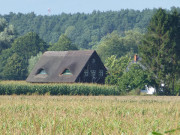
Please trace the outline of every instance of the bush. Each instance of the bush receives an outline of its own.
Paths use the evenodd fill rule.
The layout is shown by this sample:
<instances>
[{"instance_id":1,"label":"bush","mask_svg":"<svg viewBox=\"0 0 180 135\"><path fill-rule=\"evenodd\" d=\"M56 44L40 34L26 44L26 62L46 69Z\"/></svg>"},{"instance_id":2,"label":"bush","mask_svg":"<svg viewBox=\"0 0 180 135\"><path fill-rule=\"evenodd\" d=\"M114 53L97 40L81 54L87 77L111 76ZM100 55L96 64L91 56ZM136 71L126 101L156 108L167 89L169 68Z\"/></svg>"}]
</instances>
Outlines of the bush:
<instances>
[{"instance_id":1,"label":"bush","mask_svg":"<svg viewBox=\"0 0 180 135\"><path fill-rule=\"evenodd\" d=\"M180 95L180 81L177 81L175 84L175 93L176 95Z\"/></svg>"}]
</instances>

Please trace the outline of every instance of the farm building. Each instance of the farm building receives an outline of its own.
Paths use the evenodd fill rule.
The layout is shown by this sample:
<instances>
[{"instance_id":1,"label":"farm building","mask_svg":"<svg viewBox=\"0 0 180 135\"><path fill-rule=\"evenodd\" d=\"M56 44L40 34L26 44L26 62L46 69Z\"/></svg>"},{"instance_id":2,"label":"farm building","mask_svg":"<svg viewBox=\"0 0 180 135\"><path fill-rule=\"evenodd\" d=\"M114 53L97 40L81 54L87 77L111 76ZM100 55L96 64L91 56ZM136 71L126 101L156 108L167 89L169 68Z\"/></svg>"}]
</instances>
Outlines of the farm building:
<instances>
[{"instance_id":1,"label":"farm building","mask_svg":"<svg viewBox=\"0 0 180 135\"><path fill-rule=\"evenodd\" d=\"M85 51L79 50L81 51L48 51L43 54L40 59L31 72L26 80L28 82L36 83L37 82L41 83L56 82L61 82L70 83L77 82L98 83L104 83L106 75L106 69L97 53L93 50L89 50Z\"/></svg>"}]
</instances>

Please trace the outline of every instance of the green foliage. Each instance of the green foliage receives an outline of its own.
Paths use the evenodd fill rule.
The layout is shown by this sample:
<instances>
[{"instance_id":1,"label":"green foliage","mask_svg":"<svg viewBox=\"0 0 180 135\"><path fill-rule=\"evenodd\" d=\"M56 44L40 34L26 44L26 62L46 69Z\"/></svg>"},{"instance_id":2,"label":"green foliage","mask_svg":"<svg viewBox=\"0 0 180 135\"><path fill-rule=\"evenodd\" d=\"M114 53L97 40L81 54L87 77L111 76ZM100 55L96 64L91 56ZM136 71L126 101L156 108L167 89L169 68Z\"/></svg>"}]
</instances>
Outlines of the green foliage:
<instances>
[{"instance_id":1,"label":"green foliage","mask_svg":"<svg viewBox=\"0 0 180 135\"><path fill-rule=\"evenodd\" d=\"M139 62L133 63L133 61L131 57L129 55L123 56L120 58L119 59L115 56L113 55L107 59L105 65L108 69L106 80L106 84L112 84L118 86L119 89L121 93L126 94L131 92L132 93L131 91L134 90L134 93L137 93L137 89L138 91L141 89L145 87L145 85L149 85L153 86L154 85L154 81L155 80L151 79L151 75L148 70L146 70L144 66L140 63Z\"/></svg>"},{"instance_id":2,"label":"green foliage","mask_svg":"<svg viewBox=\"0 0 180 135\"><path fill-rule=\"evenodd\" d=\"M116 55L118 59L119 58L127 54L130 54L130 52L132 56L136 53L138 53L138 45L139 45L143 35L137 30L132 30L128 31L125 31L124 35L120 36L119 35L117 32L118 31L115 31L110 34L109 34L103 38L101 42L96 46L96 49L102 60L103 61L104 61L109 57L112 55Z\"/></svg>"},{"instance_id":3,"label":"green foliage","mask_svg":"<svg viewBox=\"0 0 180 135\"><path fill-rule=\"evenodd\" d=\"M4 67L3 73L4 79L20 80L21 79L26 77L23 75L26 75L26 69L24 68L25 66L25 62L22 56L21 58L18 54L14 53L12 56L7 59L7 62L5 66Z\"/></svg>"},{"instance_id":4,"label":"green foliage","mask_svg":"<svg viewBox=\"0 0 180 135\"><path fill-rule=\"evenodd\" d=\"M125 31L124 36L123 35L122 39L124 43L124 45L127 51L126 53L131 52L131 56L135 56L133 55L138 53L138 47L143 37L143 35L140 31L140 29L132 29L134 30Z\"/></svg>"},{"instance_id":5,"label":"green foliage","mask_svg":"<svg viewBox=\"0 0 180 135\"><path fill-rule=\"evenodd\" d=\"M46 16L38 15L33 13L24 14L20 13L16 14L11 12L10 14L2 16L9 22L7 23L14 25L20 35L23 35L29 32L36 32L44 41L54 43L58 41L59 36L64 33L71 39L74 44L78 45L78 48L90 49L92 47L98 42L105 36L109 33L111 33L116 30L120 33L124 33L126 31L136 28L140 28L142 33L145 31L150 19L154 13L156 9L150 10L151 9L146 9L142 11L125 9L127 10L113 11L109 11L105 12L95 11L89 14L81 13L69 14L63 13L59 15Z\"/></svg>"},{"instance_id":6,"label":"green foliage","mask_svg":"<svg viewBox=\"0 0 180 135\"><path fill-rule=\"evenodd\" d=\"M3 50L0 55L0 79L2 79L6 77L3 75L3 71L5 66L7 63L8 58L12 56L13 52L13 51L10 47L9 49Z\"/></svg>"},{"instance_id":7,"label":"green foliage","mask_svg":"<svg viewBox=\"0 0 180 135\"><path fill-rule=\"evenodd\" d=\"M10 95L15 94L20 95L25 94L32 94L36 93L40 95L43 95L47 93L50 93L50 95L120 95L120 92L119 92L117 87L116 86L112 86L92 84L53 84L32 84L24 82L12 81L6 81L0 83L0 95Z\"/></svg>"},{"instance_id":8,"label":"green foliage","mask_svg":"<svg viewBox=\"0 0 180 135\"><path fill-rule=\"evenodd\" d=\"M175 82L175 93L176 95L180 95L180 78L179 80Z\"/></svg>"},{"instance_id":9,"label":"green foliage","mask_svg":"<svg viewBox=\"0 0 180 135\"><path fill-rule=\"evenodd\" d=\"M6 50L3 50L2 53L0 60L2 60L2 64L0 64L0 69L1 73L0 74L2 79L7 79L11 80L13 79L22 80L26 79L26 78L28 74L28 68L27 70L28 65L28 61L31 56L33 56L37 55L37 53L41 51L43 52L47 49L47 45L42 39L41 40L37 34L30 32L25 35L18 38L14 41L11 48Z\"/></svg>"},{"instance_id":10,"label":"green foliage","mask_svg":"<svg viewBox=\"0 0 180 135\"><path fill-rule=\"evenodd\" d=\"M28 62L29 63L28 66L28 74L30 74L30 73L34 67L35 65L39 60L42 55L42 52L40 52L35 56L31 56L31 57Z\"/></svg>"},{"instance_id":11,"label":"green foliage","mask_svg":"<svg viewBox=\"0 0 180 135\"><path fill-rule=\"evenodd\" d=\"M176 128L178 129L174 129L167 131L165 131L164 134L169 134L178 133L176 132L180 131L180 128ZM152 135L164 135L158 132L152 132Z\"/></svg>"},{"instance_id":12,"label":"green foliage","mask_svg":"<svg viewBox=\"0 0 180 135\"><path fill-rule=\"evenodd\" d=\"M116 56L112 55L114 56L112 56L108 58L107 59L105 63L105 67L106 66L108 70L107 72L107 76L105 82L106 84L110 84L117 85L118 83L119 78L122 76L128 66L129 62L130 64L131 59L128 55L124 56L120 57L122 58L117 59Z\"/></svg>"},{"instance_id":13,"label":"green foliage","mask_svg":"<svg viewBox=\"0 0 180 135\"><path fill-rule=\"evenodd\" d=\"M142 59L143 64L148 68L151 73L153 73L157 84L156 88L158 91L161 84L161 83L165 83L164 94L168 95L170 94L174 94L174 84L176 77L176 75L178 75L180 71L180 53L179 55L180 47L180 39L179 41L180 33L180 29L179 18L177 13L175 10L172 14L168 14L165 10L161 9L160 8L152 18L149 25L148 30L142 41L142 45L140 47L140 52Z\"/></svg>"},{"instance_id":14,"label":"green foliage","mask_svg":"<svg viewBox=\"0 0 180 135\"><path fill-rule=\"evenodd\" d=\"M123 73L123 75L119 78L118 83L119 89L125 93L130 92L132 90L139 89L139 90L145 87L145 85L150 85L152 84L152 80L150 80L148 71L147 71L141 67L142 66L138 63L134 63L136 64L133 64L129 66L127 71Z\"/></svg>"},{"instance_id":15,"label":"green foliage","mask_svg":"<svg viewBox=\"0 0 180 135\"><path fill-rule=\"evenodd\" d=\"M126 47L125 49L123 42L119 37L119 36L116 32L112 32L114 33L109 34L101 41L99 45L97 45L97 49L96 49L98 54L99 54L103 62L104 60L105 62L106 58L107 58L111 56L112 55L117 55L115 56L120 57L124 55L126 51Z\"/></svg>"},{"instance_id":16,"label":"green foliage","mask_svg":"<svg viewBox=\"0 0 180 135\"><path fill-rule=\"evenodd\" d=\"M46 43L41 39L39 37L36 33L32 32L30 32L28 33L23 36L19 37L13 42L12 46L13 52L17 53L18 54L24 58L26 59L26 61L32 56L38 55L36 54L40 52L38 51L40 51L44 52L47 48L48 47Z\"/></svg>"},{"instance_id":17,"label":"green foliage","mask_svg":"<svg viewBox=\"0 0 180 135\"><path fill-rule=\"evenodd\" d=\"M17 33L12 25L8 25L8 23L4 18L0 18L0 54L2 51L3 50L11 47L11 44L17 36Z\"/></svg>"},{"instance_id":18,"label":"green foliage","mask_svg":"<svg viewBox=\"0 0 180 135\"><path fill-rule=\"evenodd\" d=\"M58 42L56 43L47 50L51 51L64 51L73 50L77 50L77 48L67 36L63 34L63 35L60 36Z\"/></svg>"}]
</instances>

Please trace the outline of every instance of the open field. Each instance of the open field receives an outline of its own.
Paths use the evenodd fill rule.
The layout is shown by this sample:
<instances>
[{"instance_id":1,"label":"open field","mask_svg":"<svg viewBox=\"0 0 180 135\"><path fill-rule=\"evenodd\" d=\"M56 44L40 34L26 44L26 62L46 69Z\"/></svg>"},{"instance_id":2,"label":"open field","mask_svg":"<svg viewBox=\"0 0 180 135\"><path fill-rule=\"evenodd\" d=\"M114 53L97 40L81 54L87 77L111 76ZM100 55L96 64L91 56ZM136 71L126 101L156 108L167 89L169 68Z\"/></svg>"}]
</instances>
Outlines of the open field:
<instances>
[{"instance_id":1,"label":"open field","mask_svg":"<svg viewBox=\"0 0 180 135\"><path fill-rule=\"evenodd\" d=\"M15 95L11 96L0 96L0 134L60 134L86 134L90 135L101 134L129 134L127 135L135 134L140 135L160 133L164 134L166 131L168 135L169 134L180 134L180 97L166 97L144 96L35 96L18 96Z\"/></svg>"}]
</instances>

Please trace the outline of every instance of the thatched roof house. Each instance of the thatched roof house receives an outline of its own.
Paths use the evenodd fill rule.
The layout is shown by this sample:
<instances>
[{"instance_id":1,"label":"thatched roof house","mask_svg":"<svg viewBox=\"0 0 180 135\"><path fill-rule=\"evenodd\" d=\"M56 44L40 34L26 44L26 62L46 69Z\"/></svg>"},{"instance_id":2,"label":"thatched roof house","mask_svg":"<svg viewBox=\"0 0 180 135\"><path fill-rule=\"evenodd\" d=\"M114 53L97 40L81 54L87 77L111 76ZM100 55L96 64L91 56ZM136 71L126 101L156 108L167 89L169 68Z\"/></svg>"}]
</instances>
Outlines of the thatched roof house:
<instances>
[{"instance_id":1,"label":"thatched roof house","mask_svg":"<svg viewBox=\"0 0 180 135\"><path fill-rule=\"evenodd\" d=\"M92 50L85 51L79 50L81 51L48 51L43 54L39 61L35 66L32 71L29 75L26 81L29 82L40 82L44 83L53 82L66 82L70 83L77 82L86 82L91 83L89 82L100 83L104 83L104 82L106 75L106 69L103 64L101 60L97 54L96 51Z\"/></svg>"}]
</instances>

